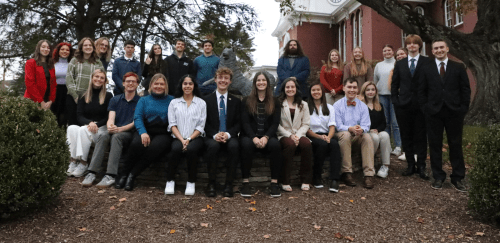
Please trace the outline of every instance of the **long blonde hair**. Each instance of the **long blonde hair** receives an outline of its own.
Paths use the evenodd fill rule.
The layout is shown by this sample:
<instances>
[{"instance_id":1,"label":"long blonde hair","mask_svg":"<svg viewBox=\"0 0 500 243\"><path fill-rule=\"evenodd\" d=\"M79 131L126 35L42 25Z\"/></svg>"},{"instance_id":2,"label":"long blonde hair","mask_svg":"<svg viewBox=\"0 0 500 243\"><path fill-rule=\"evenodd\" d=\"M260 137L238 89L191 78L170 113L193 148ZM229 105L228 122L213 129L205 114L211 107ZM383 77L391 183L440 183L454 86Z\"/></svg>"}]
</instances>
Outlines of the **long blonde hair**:
<instances>
[{"instance_id":1,"label":"long blonde hair","mask_svg":"<svg viewBox=\"0 0 500 243\"><path fill-rule=\"evenodd\" d=\"M338 68L339 70L343 71L344 65L342 59L342 57L340 53L337 49L332 49L329 53L328 55L326 64L323 65L326 66L327 72L330 73L333 67L333 63L331 60L331 54L334 52L336 52L339 58L337 62Z\"/></svg>"},{"instance_id":2,"label":"long blonde hair","mask_svg":"<svg viewBox=\"0 0 500 243\"><path fill-rule=\"evenodd\" d=\"M98 53L99 52L97 49L103 41L107 41L108 42L108 46L107 51L105 57L105 58L108 63L111 59L112 52L111 51L111 44L108 38L106 37L101 37L95 41L96 54L97 52L99 57L100 57L101 54Z\"/></svg>"},{"instance_id":3,"label":"long blonde hair","mask_svg":"<svg viewBox=\"0 0 500 243\"><path fill-rule=\"evenodd\" d=\"M369 85L373 85L375 88L376 93L373 99L373 107L376 111L380 111L381 109L381 105L379 99L378 93L378 89L375 84L375 83L371 81L366 81L362 86L360 93L361 100L366 104L368 99L366 96L365 92L367 88Z\"/></svg>"},{"instance_id":4,"label":"long blonde hair","mask_svg":"<svg viewBox=\"0 0 500 243\"><path fill-rule=\"evenodd\" d=\"M106 76L106 72L104 70L100 69L97 69L92 73L88 88L85 94L84 95L85 97L85 101L87 104L91 102L92 98L93 83L92 80L96 73L100 72L100 73L104 74L105 78L105 83L101 86L101 90L99 94L99 103L100 105L104 104L105 99L106 95L106 85L108 82L108 80Z\"/></svg>"},{"instance_id":5,"label":"long blonde hair","mask_svg":"<svg viewBox=\"0 0 500 243\"><path fill-rule=\"evenodd\" d=\"M352 61L350 65L350 73L352 77L354 77L363 76L367 74L368 66L369 65L365 59L365 55L363 49L362 51L361 47L355 47L353 50L352 57ZM354 56L354 50L355 50L358 49L360 50L362 54L361 63L361 69L359 70L358 71Z\"/></svg>"}]
</instances>

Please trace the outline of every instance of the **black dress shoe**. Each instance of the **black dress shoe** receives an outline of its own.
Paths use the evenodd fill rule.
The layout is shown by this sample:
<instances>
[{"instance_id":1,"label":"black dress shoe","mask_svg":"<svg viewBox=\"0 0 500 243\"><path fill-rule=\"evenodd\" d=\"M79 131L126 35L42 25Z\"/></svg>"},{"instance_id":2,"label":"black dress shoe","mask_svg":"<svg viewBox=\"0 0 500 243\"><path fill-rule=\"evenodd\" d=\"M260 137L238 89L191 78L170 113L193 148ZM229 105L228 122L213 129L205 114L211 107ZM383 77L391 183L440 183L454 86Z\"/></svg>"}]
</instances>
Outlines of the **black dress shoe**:
<instances>
[{"instance_id":1,"label":"black dress shoe","mask_svg":"<svg viewBox=\"0 0 500 243\"><path fill-rule=\"evenodd\" d=\"M132 191L134 187L135 176L131 174L130 174L127 179L124 189L128 191Z\"/></svg>"},{"instance_id":2,"label":"black dress shoe","mask_svg":"<svg viewBox=\"0 0 500 243\"><path fill-rule=\"evenodd\" d=\"M416 171L416 168L413 166L409 167L408 167L406 171L401 174L404 176L409 176L413 175Z\"/></svg>"},{"instance_id":3,"label":"black dress shoe","mask_svg":"<svg viewBox=\"0 0 500 243\"><path fill-rule=\"evenodd\" d=\"M124 188L128 177L126 176L122 176L118 177L118 179L116 185L115 183L115 188L118 189L122 189Z\"/></svg>"},{"instance_id":4,"label":"black dress shoe","mask_svg":"<svg viewBox=\"0 0 500 243\"><path fill-rule=\"evenodd\" d=\"M223 197L233 197L233 188L232 184L228 183L226 183L223 193Z\"/></svg>"},{"instance_id":5,"label":"black dress shoe","mask_svg":"<svg viewBox=\"0 0 500 243\"><path fill-rule=\"evenodd\" d=\"M451 183L456 190L460 192L467 192L467 188L465 186L462 182L462 180L455 180L457 181L452 180Z\"/></svg>"},{"instance_id":6,"label":"black dress shoe","mask_svg":"<svg viewBox=\"0 0 500 243\"><path fill-rule=\"evenodd\" d=\"M211 183L210 182L207 186L205 193L207 197L216 197L216 191L215 184Z\"/></svg>"},{"instance_id":7,"label":"black dress shoe","mask_svg":"<svg viewBox=\"0 0 500 243\"><path fill-rule=\"evenodd\" d=\"M421 178L425 180L429 180L430 178L426 172L425 168L418 168L416 172L417 173L419 174L420 178Z\"/></svg>"},{"instance_id":8,"label":"black dress shoe","mask_svg":"<svg viewBox=\"0 0 500 243\"><path fill-rule=\"evenodd\" d=\"M431 185L432 188L437 190L442 189L442 186L444 181L442 180L435 180Z\"/></svg>"}]
</instances>

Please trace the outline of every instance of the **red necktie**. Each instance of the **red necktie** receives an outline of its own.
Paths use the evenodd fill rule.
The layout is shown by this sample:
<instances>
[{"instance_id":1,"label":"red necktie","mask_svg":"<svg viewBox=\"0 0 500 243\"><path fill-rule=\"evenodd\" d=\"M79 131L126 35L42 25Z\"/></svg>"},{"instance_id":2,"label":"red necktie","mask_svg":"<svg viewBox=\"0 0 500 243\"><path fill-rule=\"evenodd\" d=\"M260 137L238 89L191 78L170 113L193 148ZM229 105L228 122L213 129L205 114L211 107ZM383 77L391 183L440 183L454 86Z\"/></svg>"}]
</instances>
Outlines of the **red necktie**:
<instances>
[{"instance_id":1,"label":"red necktie","mask_svg":"<svg viewBox=\"0 0 500 243\"><path fill-rule=\"evenodd\" d=\"M444 69L445 64L446 63L442 62L440 64L440 75L443 80L445 76L445 67Z\"/></svg>"},{"instance_id":2,"label":"red necktie","mask_svg":"<svg viewBox=\"0 0 500 243\"><path fill-rule=\"evenodd\" d=\"M347 106L356 106L356 101L351 101L353 102L347 101Z\"/></svg>"}]
</instances>

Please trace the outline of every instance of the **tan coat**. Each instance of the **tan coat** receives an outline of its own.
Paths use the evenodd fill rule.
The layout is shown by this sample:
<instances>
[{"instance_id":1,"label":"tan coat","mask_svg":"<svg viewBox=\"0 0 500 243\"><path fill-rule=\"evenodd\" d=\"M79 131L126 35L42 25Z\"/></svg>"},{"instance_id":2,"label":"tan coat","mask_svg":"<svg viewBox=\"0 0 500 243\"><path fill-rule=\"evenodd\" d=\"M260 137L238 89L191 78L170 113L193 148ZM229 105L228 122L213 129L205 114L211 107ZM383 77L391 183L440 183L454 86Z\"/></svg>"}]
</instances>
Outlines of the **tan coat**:
<instances>
[{"instance_id":1,"label":"tan coat","mask_svg":"<svg viewBox=\"0 0 500 243\"><path fill-rule=\"evenodd\" d=\"M310 127L310 115L308 106L307 102L303 101L302 102L303 107L300 110L297 105L296 107L294 119L292 124L292 121L290 111L287 100L284 100L282 109L281 110L281 117L280 124L277 130L278 139L281 139L283 137L289 137L293 134L299 137L305 137L307 132Z\"/></svg>"}]
</instances>

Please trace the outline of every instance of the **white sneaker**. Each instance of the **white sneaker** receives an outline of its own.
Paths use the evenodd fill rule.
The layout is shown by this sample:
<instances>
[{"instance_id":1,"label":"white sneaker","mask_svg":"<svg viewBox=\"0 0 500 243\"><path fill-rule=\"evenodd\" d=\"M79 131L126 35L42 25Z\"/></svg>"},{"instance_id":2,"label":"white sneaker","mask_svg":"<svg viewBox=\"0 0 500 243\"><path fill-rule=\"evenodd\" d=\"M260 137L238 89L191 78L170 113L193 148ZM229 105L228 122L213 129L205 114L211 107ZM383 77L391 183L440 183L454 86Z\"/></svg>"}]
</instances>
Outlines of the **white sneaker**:
<instances>
[{"instance_id":1,"label":"white sneaker","mask_svg":"<svg viewBox=\"0 0 500 243\"><path fill-rule=\"evenodd\" d=\"M402 152L400 147L397 147L390 153L396 156L400 156Z\"/></svg>"},{"instance_id":2,"label":"white sneaker","mask_svg":"<svg viewBox=\"0 0 500 243\"><path fill-rule=\"evenodd\" d=\"M398 159L404 161L406 161L405 153L401 153L403 154L399 156Z\"/></svg>"},{"instance_id":3,"label":"white sneaker","mask_svg":"<svg viewBox=\"0 0 500 243\"><path fill-rule=\"evenodd\" d=\"M80 177L86 174L87 172L88 165L84 165L80 163L81 164L78 164L74 171L73 171L71 175L75 177Z\"/></svg>"},{"instance_id":4,"label":"white sneaker","mask_svg":"<svg viewBox=\"0 0 500 243\"><path fill-rule=\"evenodd\" d=\"M71 175L76 168L77 167L77 163L75 161L71 161L69 165L68 169L66 173L68 176L72 176Z\"/></svg>"},{"instance_id":5,"label":"white sneaker","mask_svg":"<svg viewBox=\"0 0 500 243\"><path fill-rule=\"evenodd\" d=\"M191 196L195 194L195 183L187 182L186 186L185 195L189 195Z\"/></svg>"},{"instance_id":6,"label":"white sneaker","mask_svg":"<svg viewBox=\"0 0 500 243\"><path fill-rule=\"evenodd\" d=\"M382 165L379 170L377 174L378 177L385 178L387 177L389 169L388 166L384 165Z\"/></svg>"},{"instance_id":7,"label":"white sneaker","mask_svg":"<svg viewBox=\"0 0 500 243\"><path fill-rule=\"evenodd\" d=\"M96 175L93 173L88 173L82 183L82 186L87 187L93 186L92 185L92 184L96 178Z\"/></svg>"},{"instance_id":8,"label":"white sneaker","mask_svg":"<svg viewBox=\"0 0 500 243\"><path fill-rule=\"evenodd\" d=\"M174 194L175 186L175 181L171 180L173 181L167 181L165 190L165 194L168 195L172 195Z\"/></svg>"},{"instance_id":9,"label":"white sneaker","mask_svg":"<svg viewBox=\"0 0 500 243\"><path fill-rule=\"evenodd\" d=\"M101 181L96 185L96 187L101 189L106 188L114 184L116 179L109 175L105 175Z\"/></svg>"}]
</instances>

